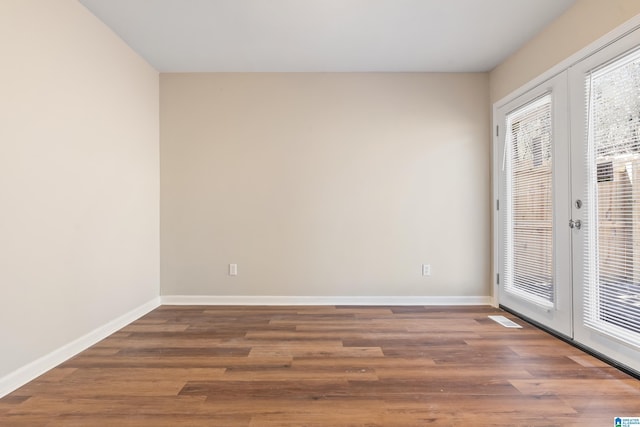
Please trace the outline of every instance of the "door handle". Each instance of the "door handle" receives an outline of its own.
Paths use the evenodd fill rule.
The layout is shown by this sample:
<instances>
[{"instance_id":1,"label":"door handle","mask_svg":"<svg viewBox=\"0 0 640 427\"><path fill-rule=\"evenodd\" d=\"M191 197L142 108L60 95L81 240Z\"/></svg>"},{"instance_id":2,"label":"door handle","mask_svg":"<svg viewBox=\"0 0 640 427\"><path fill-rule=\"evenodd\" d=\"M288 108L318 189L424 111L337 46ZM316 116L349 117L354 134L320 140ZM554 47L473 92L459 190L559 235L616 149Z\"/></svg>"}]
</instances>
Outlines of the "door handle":
<instances>
[{"instance_id":1,"label":"door handle","mask_svg":"<svg viewBox=\"0 0 640 427\"><path fill-rule=\"evenodd\" d=\"M569 227L571 228L575 228L579 230L580 230L582 225L581 220L575 220L575 222L572 218L569 222Z\"/></svg>"}]
</instances>

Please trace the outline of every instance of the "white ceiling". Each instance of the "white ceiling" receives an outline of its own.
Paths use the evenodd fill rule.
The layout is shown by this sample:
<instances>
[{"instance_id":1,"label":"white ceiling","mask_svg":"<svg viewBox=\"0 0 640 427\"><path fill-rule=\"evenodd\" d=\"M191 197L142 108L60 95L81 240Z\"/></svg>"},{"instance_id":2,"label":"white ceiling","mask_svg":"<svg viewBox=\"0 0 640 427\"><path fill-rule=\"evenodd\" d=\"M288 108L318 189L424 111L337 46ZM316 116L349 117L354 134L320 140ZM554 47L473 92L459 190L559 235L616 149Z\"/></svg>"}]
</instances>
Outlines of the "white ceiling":
<instances>
[{"instance_id":1,"label":"white ceiling","mask_svg":"<svg viewBox=\"0 0 640 427\"><path fill-rule=\"evenodd\" d=\"M385 71L474 72L491 70L573 4L577 0L79 0L160 72L380 72Z\"/></svg>"}]
</instances>

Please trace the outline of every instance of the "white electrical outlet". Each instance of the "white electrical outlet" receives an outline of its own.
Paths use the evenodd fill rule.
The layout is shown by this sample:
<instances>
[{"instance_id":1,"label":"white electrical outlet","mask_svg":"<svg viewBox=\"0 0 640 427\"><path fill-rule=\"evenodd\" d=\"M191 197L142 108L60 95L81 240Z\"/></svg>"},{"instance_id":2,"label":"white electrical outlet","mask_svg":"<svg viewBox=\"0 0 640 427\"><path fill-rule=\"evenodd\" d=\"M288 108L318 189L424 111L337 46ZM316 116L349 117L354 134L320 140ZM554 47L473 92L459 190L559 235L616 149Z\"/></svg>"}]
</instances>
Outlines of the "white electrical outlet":
<instances>
[{"instance_id":1,"label":"white electrical outlet","mask_svg":"<svg viewBox=\"0 0 640 427\"><path fill-rule=\"evenodd\" d=\"M422 267L422 275L425 276L431 276L431 268L430 264L423 264Z\"/></svg>"},{"instance_id":2,"label":"white electrical outlet","mask_svg":"<svg viewBox=\"0 0 640 427\"><path fill-rule=\"evenodd\" d=\"M238 271L237 264L229 264L229 275L232 276L236 276L238 275Z\"/></svg>"}]
</instances>

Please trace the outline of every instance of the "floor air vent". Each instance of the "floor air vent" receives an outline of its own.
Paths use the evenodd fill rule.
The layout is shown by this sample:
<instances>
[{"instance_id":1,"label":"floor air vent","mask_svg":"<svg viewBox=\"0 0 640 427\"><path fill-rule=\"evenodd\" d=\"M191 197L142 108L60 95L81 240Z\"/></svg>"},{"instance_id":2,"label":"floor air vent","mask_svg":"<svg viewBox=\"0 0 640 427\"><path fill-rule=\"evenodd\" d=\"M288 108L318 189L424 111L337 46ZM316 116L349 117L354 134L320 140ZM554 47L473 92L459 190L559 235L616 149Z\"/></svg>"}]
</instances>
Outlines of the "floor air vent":
<instances>
[{"instance_id":1,"label":"floor air vent","mask_svg":"<svg viewBox=\"0 0 640 427\"><path fill-rule=\"evenodd\" d=\"M507 328L521 328L523 327L501 315L497 315L495 316L487 316L491 319L498 323Z\"/></svg>"}]
</instances>

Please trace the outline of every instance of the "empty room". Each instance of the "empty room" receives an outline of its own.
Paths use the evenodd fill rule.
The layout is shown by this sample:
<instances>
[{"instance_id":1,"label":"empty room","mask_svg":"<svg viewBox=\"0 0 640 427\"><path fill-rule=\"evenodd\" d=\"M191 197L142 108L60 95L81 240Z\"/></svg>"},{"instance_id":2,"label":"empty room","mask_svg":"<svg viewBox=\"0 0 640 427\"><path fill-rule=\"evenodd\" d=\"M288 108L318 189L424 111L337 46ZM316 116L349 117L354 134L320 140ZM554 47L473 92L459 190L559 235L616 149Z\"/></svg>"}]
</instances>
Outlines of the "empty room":
<instances>
[{"instance_id":1,"label":"empty room","mask_svg":"<svg viewBox=\"0 0 640 427\"><path fill-rule=\"evenodd\" d=\"M0 426L640 426L640 0L0 0Z\"/></svg>"}]
</instances>

